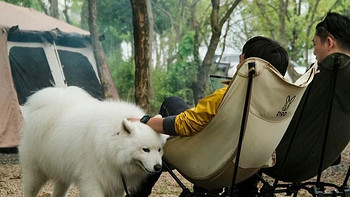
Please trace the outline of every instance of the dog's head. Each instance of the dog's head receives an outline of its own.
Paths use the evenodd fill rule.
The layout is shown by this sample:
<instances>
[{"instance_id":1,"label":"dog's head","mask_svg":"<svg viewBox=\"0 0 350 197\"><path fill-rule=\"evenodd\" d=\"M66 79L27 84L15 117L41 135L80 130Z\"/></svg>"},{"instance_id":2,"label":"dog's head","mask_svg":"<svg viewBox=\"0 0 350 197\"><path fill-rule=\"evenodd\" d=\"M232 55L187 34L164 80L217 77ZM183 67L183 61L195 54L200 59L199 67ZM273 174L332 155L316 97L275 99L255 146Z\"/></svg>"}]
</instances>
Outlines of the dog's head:
<instances>
[{"instance_id":1,"label":"dog's head","mask_svg":"<svg viewBox=\"0 0 350 197\"><path fill-rule=\"evenodd\" d=\"M122 124L123 131L127 136L129 142L128 145L130 150L130 156L131 162L135 163L147 172L147 173L152 174L162 171L162 165L163 147L165 143L166 139L164 136L156 132L149 126L140 122L133 122L123 119Z\"/></svg>"}]
</instances>

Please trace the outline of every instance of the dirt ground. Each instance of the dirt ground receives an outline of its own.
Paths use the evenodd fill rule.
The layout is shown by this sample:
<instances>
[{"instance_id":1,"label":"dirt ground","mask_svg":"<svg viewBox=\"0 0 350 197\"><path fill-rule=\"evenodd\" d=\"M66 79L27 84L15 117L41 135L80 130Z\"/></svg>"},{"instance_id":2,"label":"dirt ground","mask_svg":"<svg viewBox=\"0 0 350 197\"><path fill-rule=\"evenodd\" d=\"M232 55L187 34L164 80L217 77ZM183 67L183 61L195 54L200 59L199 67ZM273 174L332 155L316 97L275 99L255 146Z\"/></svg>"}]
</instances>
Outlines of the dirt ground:
<instances>
[{"instance_id":1,"label":"dirt ground","mask_svg":"<svg viewBox=\"0 0 350 197\"><path fill-rule=\"evenodd\" d=\"M13 165L9 165L0 165L0 197L18 197L23 196L22 192L21 179L21 170L19 164ZM156 184L153 190L151 197L174 197L179 196L182 190L168 173L163 173L161 177ZM39 197L49 197L52 192L53 188L51 183L47 183L42 189L40 193ZM68 197L79 197L79 193L76 187L73 186L69 191ZM187 187L191 188L192 184L185 180L186 179L181 178L185 183ZM181 176L178 173L176 174Z\"/></svg>"},{"instance_id":2,"label":"dirt ground","mask_svg":"<svg viewBox=\"0 0 350 197\"><path fill-rule=\"evenodd\" d=\"M21 170L20 165L15 162L8 162L11 164L5 164L4 162L0 163L0 197L18 197L22 196L21 177ZM348 168L350 164L350 143L342 154L342 161L339 165L331 167L324 171L322 175L322 181L330 181L338 185L342 184ZM172 197L179 196L182 190L180 187L170 175L169 173L165 172L160 178L153 189L151 197ZM39 197L49 197L52 191L52 187L50 183L48 183L42 189L40 193ZM69 191L68 197L79 197L79 193L75 187L73 186ZM179 177L180 179L189 189L192 188L192 184L183 178L180 174L175 171L175 172ZM301 191L297 196L303 197L307 197L312 196L305 191ZM9 155L7 155L0 154L0 161L6 157ZM272 180L268 177L264 177L271 182ZM277 196L284 196L286 195L279 194ZM348 185L350 184L348 181Z\"/></svg>"}]
</instances>

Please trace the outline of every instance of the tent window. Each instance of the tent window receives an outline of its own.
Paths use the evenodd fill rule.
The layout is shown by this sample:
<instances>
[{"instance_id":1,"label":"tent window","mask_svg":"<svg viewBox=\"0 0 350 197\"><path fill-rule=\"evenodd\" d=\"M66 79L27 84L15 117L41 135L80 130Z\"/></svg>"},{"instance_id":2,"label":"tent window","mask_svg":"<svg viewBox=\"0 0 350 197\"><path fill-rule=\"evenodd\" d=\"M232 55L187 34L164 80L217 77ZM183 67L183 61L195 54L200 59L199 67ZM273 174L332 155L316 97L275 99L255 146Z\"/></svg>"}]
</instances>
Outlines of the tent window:
<instances>
[{"instance_id":1,"label":"tent window","mask_svg":"<svg viewBox=\"0 0 350 197\"><path fill-rule=\"evenodd\" d=\"M82 88L86 90L89 94L98 99L103 99L102 88L100 83L92 66L87 58L80 53L63 50L58 50L58 52L62 66L63 66L63 70L68 86L77 86Z\"/></svg>"},{"instance_id":2,"label":"tent window","mask_svg":"<svg viewBox=\"0 0 350 197\"><path fill-rule=\"evenodd\" d=\"M9 56L12 74L13 79L19 102L22 106L25 103L28 97L37 91L45 87L52 86L54 85L54 82L44 50L41 48L17 47L12 47L10 51Z\"/></svg>"}]
</instances>

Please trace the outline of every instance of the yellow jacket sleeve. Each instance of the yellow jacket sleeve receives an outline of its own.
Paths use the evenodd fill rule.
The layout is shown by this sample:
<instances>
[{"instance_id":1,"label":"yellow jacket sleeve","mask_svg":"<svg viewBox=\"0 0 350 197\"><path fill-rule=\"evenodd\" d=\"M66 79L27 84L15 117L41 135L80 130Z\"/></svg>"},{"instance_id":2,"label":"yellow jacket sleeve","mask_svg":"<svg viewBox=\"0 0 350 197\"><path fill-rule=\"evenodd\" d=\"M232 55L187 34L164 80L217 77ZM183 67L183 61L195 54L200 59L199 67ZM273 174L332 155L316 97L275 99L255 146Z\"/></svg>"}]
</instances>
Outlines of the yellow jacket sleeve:
<instances>
[{"instance_id":1,"label":"yellow jacket sleeve","mask_svg":"<svg viewBox=\"0 0 350 197\"><path fill-rule=\"evenodd\" d=\"M216 114L218 108L227 89L227 87L219 89L210 95L200 100L196 106L185 111L176 116L175 121L175 132L180 136L188 136L193 135L199 132L206 127L206 126Z\"/></svg>"}]
</instances>

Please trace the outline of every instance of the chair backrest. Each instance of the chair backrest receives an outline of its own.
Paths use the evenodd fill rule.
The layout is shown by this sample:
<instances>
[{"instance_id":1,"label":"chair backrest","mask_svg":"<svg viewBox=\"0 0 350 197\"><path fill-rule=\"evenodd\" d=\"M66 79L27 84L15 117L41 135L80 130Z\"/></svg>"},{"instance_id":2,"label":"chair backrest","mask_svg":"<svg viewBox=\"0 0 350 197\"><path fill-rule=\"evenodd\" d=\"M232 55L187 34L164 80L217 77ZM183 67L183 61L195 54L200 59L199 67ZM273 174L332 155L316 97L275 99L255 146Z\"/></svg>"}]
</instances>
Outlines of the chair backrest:
<instances>
[{"instance_id":1,"label":"chair backrest","mask_svg":"<svg viewBox=\"0 0 350 197\"><path fill-rule=\"evenodd\" d=\"M249 113L245 131L237 176L237 182L244 180L256 172L268 162L285 132L290 121L308 84L312 81L316 69L316 65L305 74L294 84L286 81L280 73L271 65L267 62L259 58L249 58L240 64L219 107L217 115L213 119L202 131L195 135L190 137L175 137L169 138L165 146L164 160L172 166L191 182L208 189L220 188L231 185L237 147L241 125L244 104L248 83L248 63L255 62L255 75L253 76L251 94Z\"/></svg>"},{"instance_id":2,"label":"chair backrest","mask_svg":"<svg viewBox=\"0 0 350 197\"><path fill-rule=\"evenodd\" d=\"M335 162L349 142L350 138L350 57L343 54L335 53L328 58L328 63L319 64L318 67L320 71L306 91L298 108L284 136L276 150L277 156L277 164L272 168L263 170L269 175L282 181L295 182L301 182L317 175L323 146L324 136L328 116L331 116L322 170L328 168L331 164ZM334 59L339 58L340 64L337 72L334 89L332 89L332 84L334 68ZM283 168L282 164L292 137L295 131L295 136ZM329 113L331 94L334 92L332 112Z\"/></svg>"}]
</instances>

